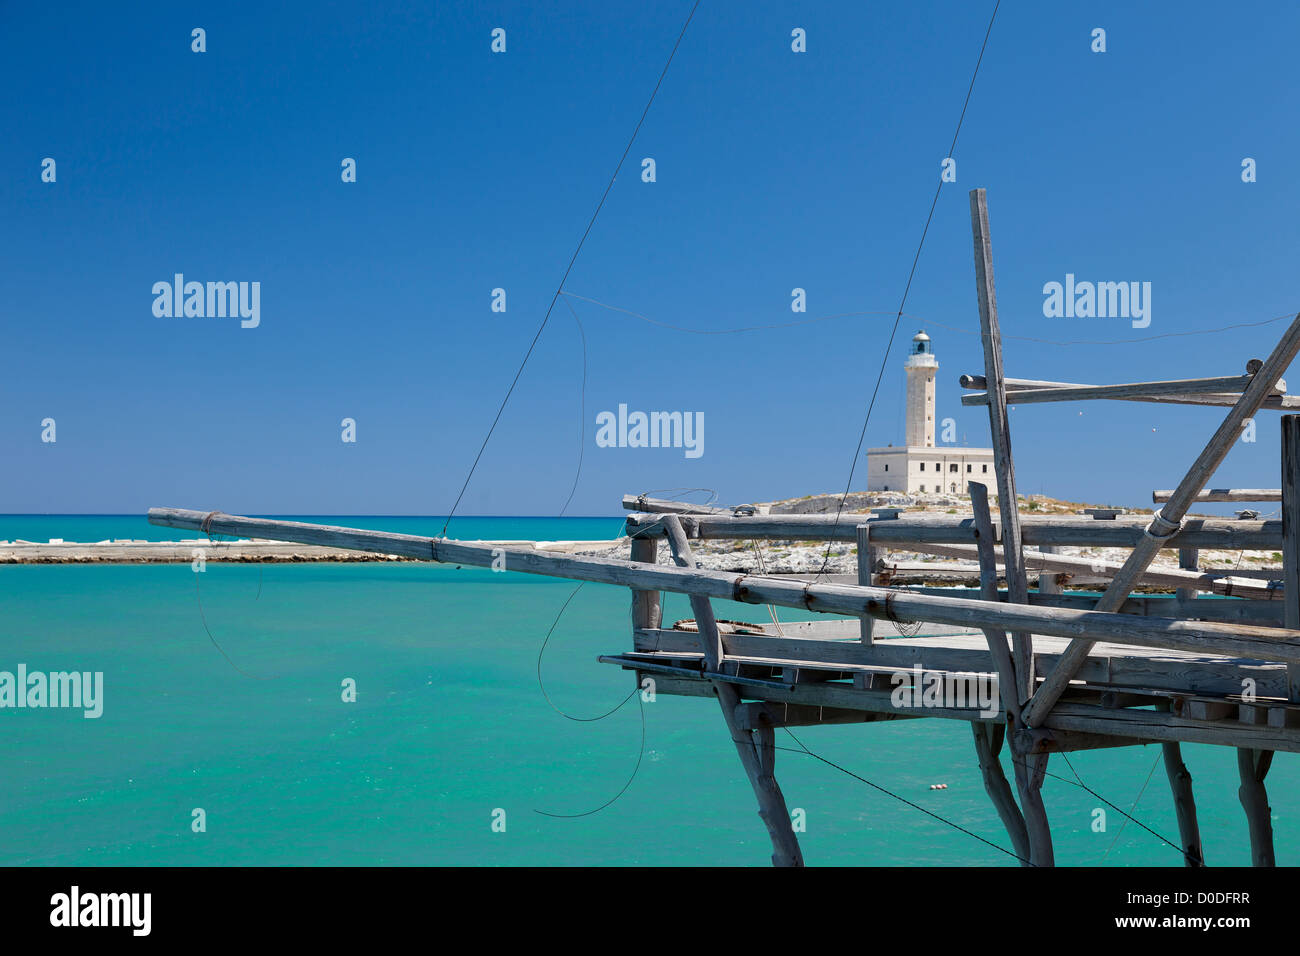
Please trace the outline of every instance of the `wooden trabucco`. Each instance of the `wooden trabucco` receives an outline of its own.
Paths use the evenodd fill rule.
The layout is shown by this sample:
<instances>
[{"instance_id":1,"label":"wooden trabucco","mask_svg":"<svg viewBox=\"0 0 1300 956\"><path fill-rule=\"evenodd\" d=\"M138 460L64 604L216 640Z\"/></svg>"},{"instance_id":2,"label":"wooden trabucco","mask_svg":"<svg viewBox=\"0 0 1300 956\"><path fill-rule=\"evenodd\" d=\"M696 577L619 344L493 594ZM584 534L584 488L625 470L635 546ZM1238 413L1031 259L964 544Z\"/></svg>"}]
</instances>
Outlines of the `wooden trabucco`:
<instances>
[{"instance_id":1,"label":"wooden trabucco","mask_svg":"<svg viewBox=\"0 0 1300 956\"><path fill-rule=\"evenodd\" d=\"M971 514L938 516L772 515L627 497L631 560L562 555L537 550L167 508L150 509L154 525L483 566L616 585L631 590L633 626L631 649L599 658L655 682L657 694L717 697L772 842L774 864L802 865L802 856L775 773L775 730L783 727L936 717L970 722L981 774L1017 855L1028 866L1054 863L1050 828L1040 790L1054 752L1161 743L1187 866L1205 865L1190 775L1179 750L1182 741L1236 747L1254 864L1272 865L1273 845L1265 778L1275 751L1300 752L1300 415L1282 416L1281 489L1232 491L1205 487L1250 418L1262 408L1296 408L1281 378L1300 348L1300 315L1265 360L1250 360L1246 375L1102 386L1005 378L1003 372L985 191L973 190L971 200L978 303L986 358L984 375L963 376L963 386L981 390L962 401L989 407L999 508L995 523L983 484L970 484ZM1155 516L1020 517L1016 500L1007 403L1092 399L1176 403L1228 408L1220 424L1174 489L1154 492L1163 507ZM856 542L857 574L848 582L715 571L698 568L691 542L710 539L778 539ZM876 579L890 549L972 559L980 571L978 589L884 588ZM1285 565L1276 579L1198 567L1198 553L1209 548L1282 552ZM795 623L718 624L713 599L817 611L827 620ZM1195 501L1282 501L1282 521L1187 519ZM690 596L694 625L664 627L661 594L666 591ZM1086 561L1054 553L1062 545L1128 548L1124 563ZM1101 599L1062 592L1060 576L1084 571L1108 582ZM938 701L894 692L922 678L958 692ZM1179 571L1150 567L1161 549L1178 551ZM1176 588L1174 595L1134 595L1136 587ZM1009 783L999 755L1007 745L1016 784ZM659 564L661 540L672 563Z\"/></svg>"}]
</instances>

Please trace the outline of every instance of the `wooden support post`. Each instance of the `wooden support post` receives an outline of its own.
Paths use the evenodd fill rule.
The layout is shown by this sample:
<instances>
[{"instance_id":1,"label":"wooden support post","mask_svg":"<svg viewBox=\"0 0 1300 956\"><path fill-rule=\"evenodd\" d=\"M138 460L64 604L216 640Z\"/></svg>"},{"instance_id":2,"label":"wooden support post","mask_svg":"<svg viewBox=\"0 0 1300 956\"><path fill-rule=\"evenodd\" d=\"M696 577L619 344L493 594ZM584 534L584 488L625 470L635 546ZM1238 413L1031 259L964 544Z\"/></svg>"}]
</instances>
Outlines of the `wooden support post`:
<instances>
[{"instance_id":1,"label":"wooden support post","mask_svg":"<svg viewBox=\"0 0 1300 956\"><path fill-rule=\"evenodd\" d=\"M739 710L741 703L736 685L714 680L712 686L720 704L727 727L759 803L759 815L766 825L773 847L772 863L776 866L803 866L803 859L784 797L774 777L774 731L770 728L751 731L741 728ZM719 671L722 663L722 642L710 601L707 596L692 594L690 598L702 645L707 671ZM694 569L695 561L681 522L676 515L664 515L663 522L674 560L681 567Z\"/></svg>"},{"instance_id":2,"label":"wooden support post","mask_svg":"<svg viewBox=\"0 0 1300 956\"><path fill-rule=\"evenodd\" d=\"M870 525L862 524L856 527L857 543L857 583L870 586L875 580L873 570L876 563L876 551L870 544ZM865 616L860 619L860 639L863 644L870 646L873 642L874 618ZM871 687L873 678L870 674L856 673L853 678L855 688L864 689Z\"/></svg>"},{"instance_id":3,"label":"wooden support post","mask_svg":"<svg viewBox=\"0 0 1300 956\"><path fill-rule=\"evenodd\" d=\"M983 188L970 191L970 205L974 244L975 269L992 438L1009 598L1011 604L1028 604L1028 589L1023 557L1014 468L1011 451L1001 344L995 290L986 194ZM1019 700L1027 700L1034 690L1032 635L1026 632L1016 632L1012 637Z\"/></svg>"},{"instance_id":4,"label":"wooden support post","mask_svg":"<svg viewBox=\"0 0 1300 956\"><path fill-rule=\"evenodd\" d=\"M662 621L661 595L659 591L651 591L632 589L632 612L634 628L660 628ZM653 537L633 537L631 544L631 560L651 564L656 564L658 539Z\"/></svg>"},{"instance_id":5,"label":"wooden support post","mask_svg":"<svg viewBox=\"0 0 1300 956\"><path fill-rule=\"evenodd\" d=\"M1199 555L1198 549L1192 548L1180 548L1178 552L1180 569L1194 572L1198 571ZM1176 590L1176 599L1181 600L1194 600L1197 595L1197 589L1189 587L1181 587Z\"/></svg>"},{"instance_id":6,"label":"wooden support post","mask_svg":"<svg viewBox=\"0 0 1300 956\"><path fill-rule=\"evenodd\" d=\"M1054 858L1049 825L1040 792L1048 757L1046 753L1030 755L1027 745L1031 742L1015 732L1022 726L1019 690L1021 681L1018 664L1008 647L1005 631L993 629L983 629L991 654L999 672L999 684L1008 725L1012 730L1012 758L1023 815L1021 819L1026 831L1026 851L1019 855L1032 866L1052 866ZM993 530L987 496L987 487L980 483L968 482L968 492L971 498L981 570L981 598L986 601L997 601L997 576Z\"/></svg>"},{"instance_id":7,"label":"wooden support post","mask_svg":"<svg viewBox=\"0 0 1300 956\"><path fill-rule=\"evenodd\" d=\"M1005 725L973 721L972 726L976 750L985 788L997 811L1012 842L1015 853L1020 857L1023 865L1029 865L1031 851L1025 821L1016 803L999 758L1005 735Z\"/></svg>"},{"instance_id":8,"label":"wooden support post","mask_svg":"<svg viewBox=\"0 0 1300 956\"><path fill-rule=\"evenodd\" d=\"M1182 759L1180 745L1176 740L1162 743L1163 758L1172 793L1179 828L1181 848L1184 854L1185 866L1193 868L1205 866L1191 776Z\"/></svg>"},{"instance_id":9,"label":"wooden support post","mask_svg":"<svg viewBox=\"0 0 1300 956\"><path fill-rule=\"evenodd\" d=\"M1275 865L1271 816L1264 781L1272 762L1273 751L1239 748L1237 752L1240 781L1239 798L1247 816L1251 844L1252 866L1271 867Z\"/></svg>"},{"instance_id":10,"label":"wooden support post","mask_svg":"<svg viewBox=\"0 0 1300 956\"><path fill-rule=\"evenodd\" d=\"M1040 594L1061 594L1061 588L1056 571L1041 571L1038 580L1038 589ZM1060 547L1049 545L1039 549L1046 554L1059 554Z\"/></svg>"},{"instance_id":11,"label":"wooden support post","mask_svg":"<svg viewBox=\"0 0 1300 956\"><path fill-rule=\"evenodd\" d=\"M1162 510L1158 512L1097 605L1097 611L1110 612L1121 606L1171 535L1177 532L1190 505L1239 439L1244 422L1255 414L1273 386L1300 351L1300 318L1298 314L1275 348L1187 472ZM1024 713L1027 724L1032 727L1041 724L1088 655L1094 642L1084 639L1074 639L1033 697Z\"/></svg>"},{"instance_id":12,"label":"wooden support post","mask_svg":"<svg viewBox=\"0 0 1300 956\"><path fill-rule=\"evenodd\" d=\"M875 563L875 552L870 543L870 526L866 524L857 525L857 582L861 585L870 586L874 583L873 570ZM861 642L866 645L871 645L873 641L873 619L869 617L862 617L860 630Z\"/></svg>"},{"instance_id":13,"label":"wooden support post","mask_svg":"<svg viewBox=\"0 0 1300 956\"><path fill-rule=\"evenodd\" d=\"M1288 415L1281 418L1282 458L1282 502L1283 546L1284 626L1294 628L1300 626L1300 415ZM1289 663L1287 667L1288 675L1288 699L1293 702L1300 701L1300 664Z\"/></svg>"}]
</instances>

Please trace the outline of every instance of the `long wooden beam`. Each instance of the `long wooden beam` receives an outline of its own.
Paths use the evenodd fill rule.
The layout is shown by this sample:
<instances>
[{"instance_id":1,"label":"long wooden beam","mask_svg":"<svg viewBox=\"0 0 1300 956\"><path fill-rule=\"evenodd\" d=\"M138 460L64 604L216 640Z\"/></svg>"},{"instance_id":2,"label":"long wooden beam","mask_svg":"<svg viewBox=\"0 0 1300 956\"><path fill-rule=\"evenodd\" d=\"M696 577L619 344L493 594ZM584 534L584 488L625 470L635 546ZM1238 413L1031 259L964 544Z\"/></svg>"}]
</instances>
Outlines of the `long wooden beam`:
<instances>
[{"instance_id":1,"label":"long wooden beam","mask_svg":"<svg viewBox=\"0 0 1300 956\"><path fill-rule=\"evenodd\" d=\"M1255 413L1266 396L1271 383L1280 378L1300 351L1300 318L1298 314L1232 410L1227 415L1179 483L1169 501L1156 516L1097 605L1098 611L1110 611L1122 604L1160 550L1177 531L1196 494L1202 489L1240 437L1243 423ZM1074 642L1035 693L1024 713L1027 724L1033 728L1045 718L1091 650L1092 642L1085 638Z\"/></svg>"},{"instance_id":2,"label":"long wooden beam","mask_svg":"<svg viewBox=\"0 0 1300 956\"><path fill-rule=\"evenodd\" d=\"M1282 598L1282 587L1273 587L1254 579L1217 576L1211 573L1149 568L1140 579L1140 584L1185 588L1225 595L1259 599ZM1123 568L1121 564L1094 559L1064 555L1047 554L1040 551L1026 550L1024 554L1024 567L1029 570L1043 570L1111 578ZM926 544L912 546L915 551L953 557L978 558L978 549L974 546ZM877 570L883 570L891 565L888 559L879 559ZM995 559L1001 564L1003 556L1003 548L995 548Z\"/></svg>"},{"instance_id":3,"label":"long wooden beam","mask_svg":"<svg viewBox=\"0 0 1300 956\"><path fill-rule=\"evenodd\" d=\"M1005 545L1005 573L1010 603L1027 604L1028 584L1023 560L1021 527L1009 428L1000 331L996 298L986 191L981 187L969 192L978 310L989 400L988 404L1002 539ZM1017 631L1012 633L1012 653L1015 665L1016 690L1020 702L1028 699L1034 687L1032 633Z\"/></svg>"},{"instance_id":4,"label":"long wooden beam","mask_svg":"<svg viewBox=\"0 0 1300 956\"><path fill-rule=\"evenodd\" d=\"M1105 395L1086 396L1104 399L1148 403L1222 407L1232 407L1241 395L1230 392L1150 395L1121 396ZM1050 389L1093 389L1101 387L1086 384L1010 378L1005 379L1008 392L1018 396L1021 392ZM1284 381L1279 383L1279 391L1266 397L1261 408L1283 410L1300 408L1300 397L1281 394L1280 389L1286 385ZM959 382L963 388L984 390L987 386L985 376L965 374L960 377ZM961 396L961 403L967 406L987 405L988 398L985 392ZM1009 401L1016 402L1019 398L1013 397Z\"/></svg>"},{"instance_id":5,"label":"long wooden beam","mask_svg":"<svg viewBox=\"0 0 1300 956\"><path fill-rule=\"evenodd\" d=\"M1006 401L1012 404L1046 403L1085 400L1118 400L1159 396L1212 394L1216 392L1241 393L1251 383L1253 376L1230 377L1068 387L1030 388L1008 390ZM969 405L988 404L988 393L963 396L963 404ZM1285 393L1285 382L1278 381L1272 394Z\"/></svg>"},{"instance_id":6,"label":"long wooden beam","mask_svg":"<svg viewBox=\"0 0 1300 956\"><path fill-rule=\"evenodd\" d=\"M1282 489L1205 489L1198 493L1193 500L1197 503L1230 502L1280 502L1282 498ZM1168 501L1173 494L1173 490L1154 490L1152 494L1153 503L1163 503Z\"/></svg>"},{"instance_id":7,"label":"long wooden beam","mask_svg":"<svg viewBox=\"0 0 1300 956\"><path fill-rule=\"evenodd\" d=\"M975 540L973 517L944 515L862 519L834 521L834 515L702 515L683 517L692 537L707 539L769 539L855 542L857 524L868 523L873 546L892 548L919 543L972 544ZM1036 546L1053 545L1133 548L1143 539L1150 515L1119 516L1111 520L1069 516L1023 517L1021 521L1022 544ZM1282 545L1282 522L1278 520L1190 519L1161 546L1168 548L1193 547L1203 549L1277 551ZM662 535L662 525L654 515L634 514L625 519L628 535Z\"/></svg>"},{"instance_id":8,"label":"long wooden beam","mask_svg":"<svg viewBox=\"0 0 1300 956\"><path fill-rule=\"evenodd\" d=\"M950 598L850 584L821 584L710 570L661 566L617 559L578 556L464 543L445 539L171 508L154 508L149 511L150 524L219 534L289 541L407 556L432 561L487 567L502 561L505 570L651 590L693 594L750 604L771 604L845 616L930 622L976 628L988 627L1066 637L1278 661L1300 660L1300 630L1248 626Z\"/></svg>"}]
</instances>

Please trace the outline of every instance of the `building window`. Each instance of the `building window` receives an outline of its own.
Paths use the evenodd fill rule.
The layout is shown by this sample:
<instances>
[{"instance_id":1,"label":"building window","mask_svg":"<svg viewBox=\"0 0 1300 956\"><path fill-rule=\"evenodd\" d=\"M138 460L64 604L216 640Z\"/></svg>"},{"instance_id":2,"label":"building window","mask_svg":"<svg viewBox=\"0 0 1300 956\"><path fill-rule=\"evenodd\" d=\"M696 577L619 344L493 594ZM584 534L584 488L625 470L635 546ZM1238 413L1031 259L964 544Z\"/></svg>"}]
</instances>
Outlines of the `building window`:
<instances>
[{"instance_id":1,"label":"building window","mask_svg":"<svg viewBox=\"0 0 1300 956\"><path fill-rule=\"evenodd\" d=\"M958 464L954 463L950 465L950 472L958 472L959 468Z\"/></svg>"},{"instance_id":2,"label":"building window","mask_svg":"<svg viewBox=\"0 0 1300 956\"><path fill-rule=\"evenodd\" d=\"M925 470L925 463L921 461L920 466L920 471L924 472Z\"/></svg>"},{"instance_id":3,"label":"building window","mask_svg":"<svg viewBox=\"0 0 1300 956\"><path fill-rule=\"evenodd\" d=\"M971 474L972 470L972 465L968 464L966 466L966 472Z\"/></svg>"},{"instance_id":4,"label":"building window","mask_svg":"<svg viewBox=\"0 0 1300 956\"><path fill-rule=\"evenodd\" d=\"M888 464L885 464L884 467L884 471L887 472L888 472L889 468Z\"/></svg>"},{"instance_id":5,"label":"building window","mask_svg":"<svg viewBox=\"0 0 1300 956\"><path fill-rule=\"evenodd\" d=\"M987 464L983 464L985 465L982 465L982 473L987 473L988 469L988 468Z\"/></svg>"},{"instance_id":6,"label":"building window","mask_svg":"<svg viewBox=\"0 0 1300 956\"><path fill-rule=\"evenodd\" d=\"M955 483L951 483L953 484L950 484L950 491L954 493L957 491L957 486Z\"/></svg>"},{"instance_id":7,"label":"building window","mask_svg":"<svg viewBox=\"0 0 1300 956\"><path fill-rule=\"evenodd\" d=\"M921 493L925 493L926 489L924 484L919 485L919 489Z\"/></svg>"},{"instance_id":8,"label":"building window","mask_svg":"<svg viewBox=\"0 0 1300 956\"><path fill-rule=\"evenodd\" d=\"M937 472L941 472L941 463L937 462L935 462L935 471Z\"/></svg>"}]
</instances>

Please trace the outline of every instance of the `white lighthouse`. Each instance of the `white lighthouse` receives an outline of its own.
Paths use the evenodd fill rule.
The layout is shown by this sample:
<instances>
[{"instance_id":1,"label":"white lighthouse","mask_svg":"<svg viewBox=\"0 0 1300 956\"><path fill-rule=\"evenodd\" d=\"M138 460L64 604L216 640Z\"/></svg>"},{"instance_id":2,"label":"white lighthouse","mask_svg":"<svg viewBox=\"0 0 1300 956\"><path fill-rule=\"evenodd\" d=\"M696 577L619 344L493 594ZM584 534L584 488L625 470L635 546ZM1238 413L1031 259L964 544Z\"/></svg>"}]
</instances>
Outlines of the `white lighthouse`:
<instances>
[{"instance_id":1,"label":"white lighthouse","mask_svg":"<svg viewBox=\"0 0 1300 956\"><path fill-rule=\"evenodd\" d=\"M910 352L904 364L906 378L905 445L868 449L868 491L894 491L910 494L965 494L967 481L989 482L993 476L993 449L963 447L956 444L955 428L947 431L948 443L936 442L937 418L936 378L939 365L929 336L921 330L913 338Z\"/></svg>"},{"instance_id":2,"label":"white lighthouse","mask_svg":"<svg viewBox=\"0 0 1300 956\"><path fill-rule=\"evenodd\" d=\"M935 381L939 363L933 354L930 337L922 330L913 338L911 351L904 365L907 378L906 405L906 446L935 448Z\"/></svg>"}]
</instances>

